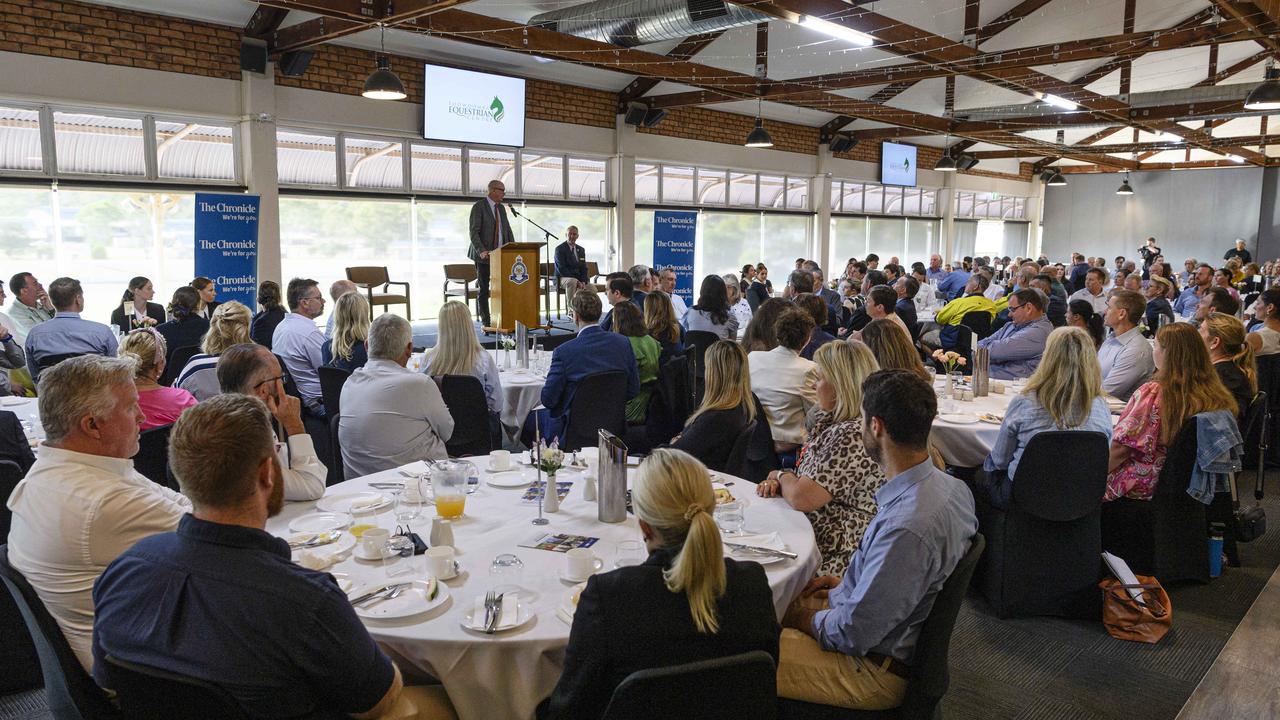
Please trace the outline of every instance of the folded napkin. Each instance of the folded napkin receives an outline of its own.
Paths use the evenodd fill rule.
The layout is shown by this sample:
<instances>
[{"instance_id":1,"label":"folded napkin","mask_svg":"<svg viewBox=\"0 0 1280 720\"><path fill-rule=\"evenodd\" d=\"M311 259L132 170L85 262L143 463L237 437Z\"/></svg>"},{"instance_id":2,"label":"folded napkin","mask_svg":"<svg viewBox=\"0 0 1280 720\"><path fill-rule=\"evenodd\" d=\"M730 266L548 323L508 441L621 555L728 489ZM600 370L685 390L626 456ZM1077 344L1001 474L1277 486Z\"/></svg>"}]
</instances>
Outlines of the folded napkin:
<instances>
[{"instance_id":1,"label":"folded napkin","mask_svg":"<svg viewBox=\"0 0 1280 720\"><path fill-rule=\"evenodd\" d=\"M339 554L333 553L318 553L304 549L296 552L296 564L311 570L324 570L336 563Z\"/></svg>"},{"instance_id":2,"label":"folded napkin","mask_svg":"<svg viewBox=\"0 0 1280 720\"><path fill-rule=\"evenodd\" d=\"M0 398L0 406L13 406L25 404L28 399L24 397L12 396L4 396Z\"/></svg>"},{"instance_id":3,"label":"folded napkin","mask_svg":"<svg viewBox=\"0 0 1280 720\"><path fill-rule=\"evenodd\" d=\"M517 624L518 614L518 593L509 592L503 595L500 612L499 621L495 629L499 630L513 627ZM473 629L483 629L485 614L484 603L485 595L477 595L475 601L471 625Z\"/></svg>"},{"instance_id":4,"label":"folded napkin","mask_svg":"<svg viewBox=\"0 0 1280 720\"><path fill-rule=\"evenodd\" d=\"M371 510L384 505L388 502L383 496L376 499L358 501L352 503L349 508L351 512L361 512Z\"/></svg>"},{"instance_id":5,"label":"folded napkin","mask_svg":"<svg viewBox=\"0 0 1280 720\"><path fill-rule=\"evenodd\" d=\"M722 535L724 542L780 550L786 549L786 546L776 531L768 534L742 535L733 536L727 535ZM733 549L726 547L726 551Z\"/></svg>"}]
</instances>

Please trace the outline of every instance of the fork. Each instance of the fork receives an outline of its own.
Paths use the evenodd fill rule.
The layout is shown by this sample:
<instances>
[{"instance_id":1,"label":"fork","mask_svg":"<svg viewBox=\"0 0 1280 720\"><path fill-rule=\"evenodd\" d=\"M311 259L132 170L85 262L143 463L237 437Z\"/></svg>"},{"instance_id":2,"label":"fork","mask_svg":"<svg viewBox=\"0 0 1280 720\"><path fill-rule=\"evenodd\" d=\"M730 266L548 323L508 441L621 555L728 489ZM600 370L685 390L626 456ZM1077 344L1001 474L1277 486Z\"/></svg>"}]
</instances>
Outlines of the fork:
<instances>
[{"instance_id":1,"label":"fork","mask_svg":"<svg viewBox=\"0 0 1280 720\"><path fill-rule=\"evenodd\" d=\"M501 609L501 605L504 594L494 592L495 597L493 603L493 611L492 616L487 625L485 630L487 634L491 634L495 632L500 621Z\"/></svg>"},{"instance_id":2,"label":"fork","mask_svg":"<svg viewBox=\"0 0 1280 720\"><path fill-rule=\"evenodd\" d=\"M404 584L396 587L388 593L376 596L362 603L362 609L367 609L382 601L395 599L405 590Z\"/></svg>"},{"instance_id":3,"label":"fork","mask_svg":"<svg viewBox=\"0 0 1280 720\"><path fill-rule=\"evenodd\" d=\"M485 613L483 626L486 632L492 632L489 629L494 613L494 602L497 595L495 591L491 590L486 593L484 604L484 611Z\"/></svg>"}]
</instances>

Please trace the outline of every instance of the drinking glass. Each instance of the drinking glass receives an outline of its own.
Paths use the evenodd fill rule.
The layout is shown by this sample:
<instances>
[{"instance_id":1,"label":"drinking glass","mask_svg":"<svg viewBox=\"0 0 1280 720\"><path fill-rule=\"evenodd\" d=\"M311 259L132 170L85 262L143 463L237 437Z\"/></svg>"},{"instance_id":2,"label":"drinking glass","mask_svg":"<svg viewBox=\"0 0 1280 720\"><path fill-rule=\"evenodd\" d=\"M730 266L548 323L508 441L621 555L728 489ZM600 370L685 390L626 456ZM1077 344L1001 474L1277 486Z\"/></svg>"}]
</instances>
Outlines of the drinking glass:
<instances>
[{"instance_id":1,"label":"drinking glass","mask_svg":"<svg viewBox=\"0 0 1280 720\"><path fill-rule=\"evenodd\" d=\"M627 540L618 542L616 559L614 564L615 568L641 564L644 560L642 542L633 540Z\"/></svg>"},{"instance_id":2,"label":"drinking glass","mask_svg":"<svg viewBox=\"0 0 1280 720\"><path fill-rule=\"evenodd\" d=\"M447 460L435 463L431 470L431 482L437 514L442 517L453 519L460 517L464 512L468 478L476 471L473 464ZM471 465L470 470L463 465Z\"/></svg>"},{"instance_id":3,"label":"drinking glass","mask_svg":"<svg viewBox=\"0 0 1280 720\"><path fill-rule=\"evenodd\" d=\"M743 502L735 500L717 505L714 512L714 518L725 535L738 535L742 534L744 522Z\"/></svg>"},{"instance_id":4,"label":"drinking glass","mask_svg":"<svg viewBox=\"0 0 1280 720\"><path fill-rule=\"evenodd\" d=\"M383 554L383 565L386 576L390 578L416 576L425 576L425 559L421 559L413 554L413 543L409 538L402 536L392 536L388 542L388 547L395 551Z\"/></svg>"},{"instance_id":5,"label":"drinking glass","mask_svg":"<svg viewBox=\"0 0 1280 720\"><path fill-rule=\"evenodd\" d=\"M490 583L491 589L501 592L508 592L517 591L523 582L524 564L517 555L505 553L496 556L490 565L489 570Z\"/></svg>"}]
</instances>

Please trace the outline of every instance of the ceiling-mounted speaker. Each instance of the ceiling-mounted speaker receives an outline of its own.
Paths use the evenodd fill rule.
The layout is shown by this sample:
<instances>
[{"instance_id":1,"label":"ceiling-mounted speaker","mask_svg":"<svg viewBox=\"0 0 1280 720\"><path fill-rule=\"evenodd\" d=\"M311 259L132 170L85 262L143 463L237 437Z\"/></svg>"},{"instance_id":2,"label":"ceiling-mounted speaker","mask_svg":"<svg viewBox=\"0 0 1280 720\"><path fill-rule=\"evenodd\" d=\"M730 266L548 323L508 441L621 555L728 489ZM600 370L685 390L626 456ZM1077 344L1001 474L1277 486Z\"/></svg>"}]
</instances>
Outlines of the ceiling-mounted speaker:
<instances>
[{"instance_id":1,"label":"ceiling-mounted speaker","mask_svg":"<svg viewBox=\"0 0 1280 720\"><path fill-rule=\"evenodd\" d=\"M314 55L314 51L309 49L303 49L287 52L282 54L278 62L278 66L284 76L289 77L301 77L306 71Z\"/></svg>"},{"instance_id":2,"label":"ceiling-mounted speaker","mask_svg":"<svg viewBox=\"0 0 1280 720\"><path fill-rule=\"evenodd\" d=\"M243 39L240 48L240 70L265 74L268 60L268 49L266 43Z\"/></svg>"},{"instance_id":3,"label":"ceiling-mounted speaker","mask_svg":"<svg viewBox=\"0 0 1280 720\"><path fill-rule=\"evenodd\" d=\"M958 170L966 171L974 167L979 163L979 159L975 156L971 154L965 154L961 153L956 159L956 166Z\"/></svg>"},{"instance_id":4,"label":"ceiling-mounted speaker","mask_svg":"<svg viewBox=\"0 0 1280 720\"><path fill-rule=\"evenodd\" d=\"M641 123L644 128L653 128L663 121L667 117L668 113L665 109L656 108L646 110L645 116Z\"/></svg>"},{"instance_id":5,"label":"ceiling-mounted speaker","mask_svg":"<svg viewBox=\"0 0 1280 720\"><path fill-rule=\"evenodd\" d=\"M649 109L647 105L639 102L632 102L628 104L624 114L624 120L625 124L639 127L643 124Z\"/></svg>"},{"instance_id":6,"label":"ceiling-mounted speaker","mask_svg":"<svg viewBox=\"0 0 1280 720\"><path fill-rule=\"evenodd\" d=\"M846 153L853 149L860 142L857 138L847 134L836 134L830 139L829 150L833 153Z\"/></svg>"}]
</instances>

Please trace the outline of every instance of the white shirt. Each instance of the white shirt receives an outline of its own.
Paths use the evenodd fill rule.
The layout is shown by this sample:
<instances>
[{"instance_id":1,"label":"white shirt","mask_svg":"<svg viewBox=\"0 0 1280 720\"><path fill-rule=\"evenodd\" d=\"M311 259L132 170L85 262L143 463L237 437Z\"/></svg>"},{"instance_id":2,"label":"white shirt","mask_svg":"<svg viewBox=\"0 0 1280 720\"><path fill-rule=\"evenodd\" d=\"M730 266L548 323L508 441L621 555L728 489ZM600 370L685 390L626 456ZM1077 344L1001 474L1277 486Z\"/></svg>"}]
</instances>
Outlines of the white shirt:
<instances>
[{"instance_id":1,"label":"white shirt","mask_svg":"<svg viewBox=\"0 0 1280 720\"><path fill-rule=\"evenodd\" d=\"M303 433L289 436L286 443L276 442L276 451L281 467L284 490L284 501L308 501L317 500L323 496L325 491L328 471L325 465L318 460L310 434Z\"/></svg>"},{"instance_id":2,"label":"white shirt","mask_svg":"<svg viewBox=\"0 0 1280 720\"><path fill-rule=\"evenodd\" d=\"M989 285L986 291L983 292L984 296L993 301L997 301L1004 296L1005 292L1004 286L994 282Z\"/></svg>"},{"instance_id":3,"label":"white shirt","mask_svg":"<svg viewBox=\"0 0 1280 720\"><path fill-rule=\"evenodd\" d=\"M411 371L392 361L370 358L367 364L354 372L341 389L339 436L344 467L348 478L359 477L427 458L438 460L447 459L446 443L454 430L454 422L434 381L424 374Z\"/></svg>"},{"instance_id":4,"label":"white shirt","mask_svg":"<svg viewBox=\"0 0 1280 720\"><path fill-rule=\"evenodd\" d=\"M1087 302L1092 306L1095 313L1101 314L1105 314L1107 307L1107 293L1105 292L1095 296L1086 288L1082 288L1068 297L1068 304L1072 301L1079 300L1083 300Z\"/></svg>"},{"instance_id":5,"label":"white shirt","mask_svg":"<svg viewBox=\"0 0 1280 720\"><path fill-rule=\"evenodd\" d=\"M688 309L686 304L682 297L677 294L673 293L669 295L676 318L678 321L682 319L687 312Z\"/></svg>"},{"instance_id":6,"label":"white shirt","mask_svg":"<svg viewBox=\"0 0 1280 720\"><path fill-rule=\"evenodd\" d=\"M1258 327L1254 332L1261 340L1261 346L1257 354L1260 356L1280 354L1280 332L1272 329L1264 324Z\"/></svg>"},{"instance_id":7,"label":"white shirt","mask_svg":"<svg viewBox=\"0 0 1280 720\"><path fill-rule=\"evenodd\" d=\"M92 592L94 582L112 561L144 537L175 530L182 515L192 510L189 499L155 483L135 471L131 460L92 455L41 445L36 463L11 494L7 505L14 514L8 541L9 561L27 579L58 624L83 667L92 670L91 640L94 614Z\"/></svg>"},{"instance_id":8,"label":"white shirt","mask_svg":"<svg viewBox=\"0 0 1280 720\"><path fill-rule=\"evenodd\" d=\"M730 313L738 320L739 336L743 333L753 317L753 313L749 304L744 298L740 298L738 302L730 307Z\"/></svg>"},{"instance_id":9,"label":"white shirt","mask_svg":"<svg viewBox=\"0 0 1280 720\"><path fill-rule=\"evenodd\" d=\"M816 403L816 365L812 361L799 357L798 353L780 346L768 351L753 351L748 355L750 377L752 389L765 409L771 429L773 439L780 442L803 443L807 436L805 417L807 409Z\"/></svg>"}]
</instances>

